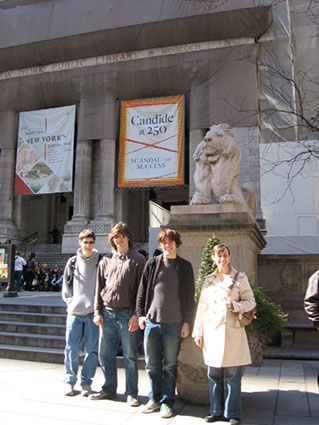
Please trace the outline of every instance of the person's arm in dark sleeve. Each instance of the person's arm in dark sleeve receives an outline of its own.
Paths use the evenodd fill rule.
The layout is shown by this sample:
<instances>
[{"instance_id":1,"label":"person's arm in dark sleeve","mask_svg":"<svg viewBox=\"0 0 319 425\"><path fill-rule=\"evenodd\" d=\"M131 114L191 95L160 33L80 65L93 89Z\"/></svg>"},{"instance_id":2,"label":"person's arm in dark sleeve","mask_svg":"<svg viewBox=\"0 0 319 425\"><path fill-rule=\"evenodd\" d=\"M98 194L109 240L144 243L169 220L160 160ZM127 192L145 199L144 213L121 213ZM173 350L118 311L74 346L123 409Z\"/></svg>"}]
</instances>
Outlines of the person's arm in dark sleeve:
<instances>
[{"instance_id":1,"label":"person's arm in dark sleeve","mask_svg":"<svg viewBox=\"0 0 319 425\"><path fill-rule=\"evenodd\" d=\"M308 317L312 322L315 327L319 330L319 270L315 274L310 277L304 300L304 307Z\"/></svg>"}]
</instances>

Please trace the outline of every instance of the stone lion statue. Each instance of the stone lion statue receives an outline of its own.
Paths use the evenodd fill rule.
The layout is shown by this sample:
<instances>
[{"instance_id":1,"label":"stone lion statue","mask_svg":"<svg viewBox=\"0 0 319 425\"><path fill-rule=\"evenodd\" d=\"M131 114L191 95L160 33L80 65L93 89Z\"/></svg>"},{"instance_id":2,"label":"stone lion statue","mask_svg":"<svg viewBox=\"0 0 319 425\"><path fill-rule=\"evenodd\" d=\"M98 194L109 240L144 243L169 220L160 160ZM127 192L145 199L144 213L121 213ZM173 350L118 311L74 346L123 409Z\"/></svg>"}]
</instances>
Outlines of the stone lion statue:
<instances>
[{"instance_id":1,"label":"stone lion statue","mask_svg":"<svg viewBox=\"0 0 319 425\"><path fill-rule=\"evenodd\" d=\"M194 176L194 180L196 191L192 197L191 204L214 204L237 203L245 203L249 206L254 215L256 215L256 196L253 184L247 183L241 188L237 179L239 172L239 168L242 156L240 147L234 138L234 134L231 128L228 124L219 124L211 127L203 139L198 145L194 153L193 158L196 163Z\"/></svg>"}]
</instances>

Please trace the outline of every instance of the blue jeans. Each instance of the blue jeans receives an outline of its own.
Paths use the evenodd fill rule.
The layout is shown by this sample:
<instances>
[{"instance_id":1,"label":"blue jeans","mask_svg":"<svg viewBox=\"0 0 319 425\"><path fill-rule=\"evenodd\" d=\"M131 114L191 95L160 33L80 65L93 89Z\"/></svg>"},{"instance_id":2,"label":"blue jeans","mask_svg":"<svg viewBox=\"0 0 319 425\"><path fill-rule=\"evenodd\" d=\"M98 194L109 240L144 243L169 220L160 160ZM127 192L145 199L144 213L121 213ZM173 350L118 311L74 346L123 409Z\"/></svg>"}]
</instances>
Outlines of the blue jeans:
<instances>
[{"instance_id":1,"label":"blue jeans","mask_svg":"<svg viewBox=\"0 0 319 425\"><path fill-rule=\"evenodd\" d=\"M84 316L68 314L67 316L66 331L65 362L66 376L65 383L74 386L77 380L77 375L79 367L80 354L84 340L85 356L81 372L81 385L84 390L90 387L92 383L92 379L95 374L98 362L98 341L99 329L93 322L93 313Z\"/></svg>"},{"instance_id":2,"label":"blue jeans","mask_svg":"<svg viewBox=\"0 0 319 425\"><path fill-rule=\"evenodd\" d=\"M208 378L210 401L210 414L216 416L223 416L228 419L241 417L241 386L242 366L237 366L235 367L218 368L212 367L208 367ZM224 377L225 379L226 391L225 400L224 399Z\"/></svg>"},{"instance_id":3,"label":"blue jeans","mask_svg":"<svg viewBox=\"0 0 319 425\"><path fill-rule=\"evenodd\" d=\"M17 292L21 292L20 291L23 281L22 283L22 279L23 271L22 270L20 271L15 271L14 274L14 283L16 287Z\"/></svg>"},{"instance_id":4,"label":"blue jeans","mask_svg":"<svg viewBox=\"0 0 319 425\"><path fill-rule=\"evenodd\" d=\"M146 371L148 375L151 387L151 391L149 394L149 399L155 402L165 403L173 408L175 398L175 391L177 372L177 358L180 350L181 342L181 335L182 323L167 323L161 324L152 322L147 320L144 335L144 347L145 353Z\"/></svg>"},{"instance_id":5,"label":"blue jeans","mask_svg":"<svg viewBox=\"0 0 319 425\"><path fill-rule=\"evenodd\" d=\"M138 375L137 352L139 341L139 331L129 332L128 327L128 323L133 314L133 310L127 310L117 311L105 309L103 312L104 324L100 329L99 354L99 360L105 378L105 382L102 387L102 392L109 395L115 395L117 390L117 350L119 339L120 338L122 346L126 376L126 389L125 394L137 396L138 392Z\"/></svg>"}]
</instances>

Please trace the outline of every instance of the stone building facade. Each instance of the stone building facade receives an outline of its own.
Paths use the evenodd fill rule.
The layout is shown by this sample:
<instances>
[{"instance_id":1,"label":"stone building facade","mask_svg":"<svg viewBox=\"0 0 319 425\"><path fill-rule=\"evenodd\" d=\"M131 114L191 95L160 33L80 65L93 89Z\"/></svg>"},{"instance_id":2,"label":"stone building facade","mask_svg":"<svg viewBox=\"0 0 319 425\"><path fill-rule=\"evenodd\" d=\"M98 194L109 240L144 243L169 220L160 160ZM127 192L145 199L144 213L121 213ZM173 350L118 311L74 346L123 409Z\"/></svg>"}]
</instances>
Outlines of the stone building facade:
<instances>
[{"instance_id":1,"label":"stone building facade","mask_svg":"<svg viewBox=\"0 0 319 425\"><path fill-rule=\"evenodd\" d=\"M136 0L90 0L21 1L8 0L0 2L0 210L0 239L11 239L16 243L33 232L39 232L40 241L46 242L51 229L56 227L63 232L63 252L73 252L78 232L84 227L91 226L98 234L98 246L105 246L105 238L115 220L127 221L139 242L146 242L148 238L148 205L150 199L165 207L188 203L194 191L192 153L207 128L216 123L226 122L233 126L237 139L242 145L244 159L240 177L240 181L254 181L259 193L259 129L258 114L249 111L258 111L258 71L256 64L260 50L259 40L272 24L273 16L271 2L242 1L239 6L237 1L219 2ZM182 94L185 98L185 186L162 190L121 190L117 187L120 100L165 96ZM17 137L18 112L76 104L76 130L74 188L73 193L13 197L13 190ZM258 219L262 220L259 195Z\"/></svg>"}]
</instances>

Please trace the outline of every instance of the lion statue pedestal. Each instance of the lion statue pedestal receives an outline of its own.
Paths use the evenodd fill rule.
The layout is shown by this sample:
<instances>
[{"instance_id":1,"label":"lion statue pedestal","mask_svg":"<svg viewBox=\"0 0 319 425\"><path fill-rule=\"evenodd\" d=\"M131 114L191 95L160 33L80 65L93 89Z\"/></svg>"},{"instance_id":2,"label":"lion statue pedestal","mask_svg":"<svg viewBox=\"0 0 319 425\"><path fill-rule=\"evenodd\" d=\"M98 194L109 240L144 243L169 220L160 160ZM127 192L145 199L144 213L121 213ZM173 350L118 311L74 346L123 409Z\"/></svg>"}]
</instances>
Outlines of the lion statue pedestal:
<instances>
[{"instance_id":1,"label":"lion statue pedestal","mask_svg":"<svg viewBox=\"0 0 319 425\"><path fill-rule=\"evenodd\" d=\"M210 128L203 140L198 145L193 157L196 162L194 177L196 192L192 198L191 205L171 207L170 222L161 228L173 228L181 233L183 243L178 249L178 254L191 262L196 276L201 262L203 250L210 236L214 233L221 242L229 246L232 256L232 265L237 269L246 273L252 286L257 285L257 256L266 245L265 241L256 220L256 197L253 185L248 184L244 187L240 187L237 180L241 155L239 144L235 140L231 128L226 124L221 124ZM206 404L208 401L207 368L204 364L201 351L197 348L192 339L188 338L183 343L178 362L178 370L177 389L180 396L188 401Z\"/></svg>"},{"instance_id":2,"label":"lion statue pedestal","mask_svg":"<svg viewBox=\"0 0 319 425\"><path fill-rule=\"evenodd\" d=\"M207 367L204 363L203 359L202 350L197 347L191 337L189 337L182 341L181 351L178 358L177 389L178 395L184 400L193 404L198 404L209 405L209 395L207 373Z\"/></svg>"}]
</instances>

